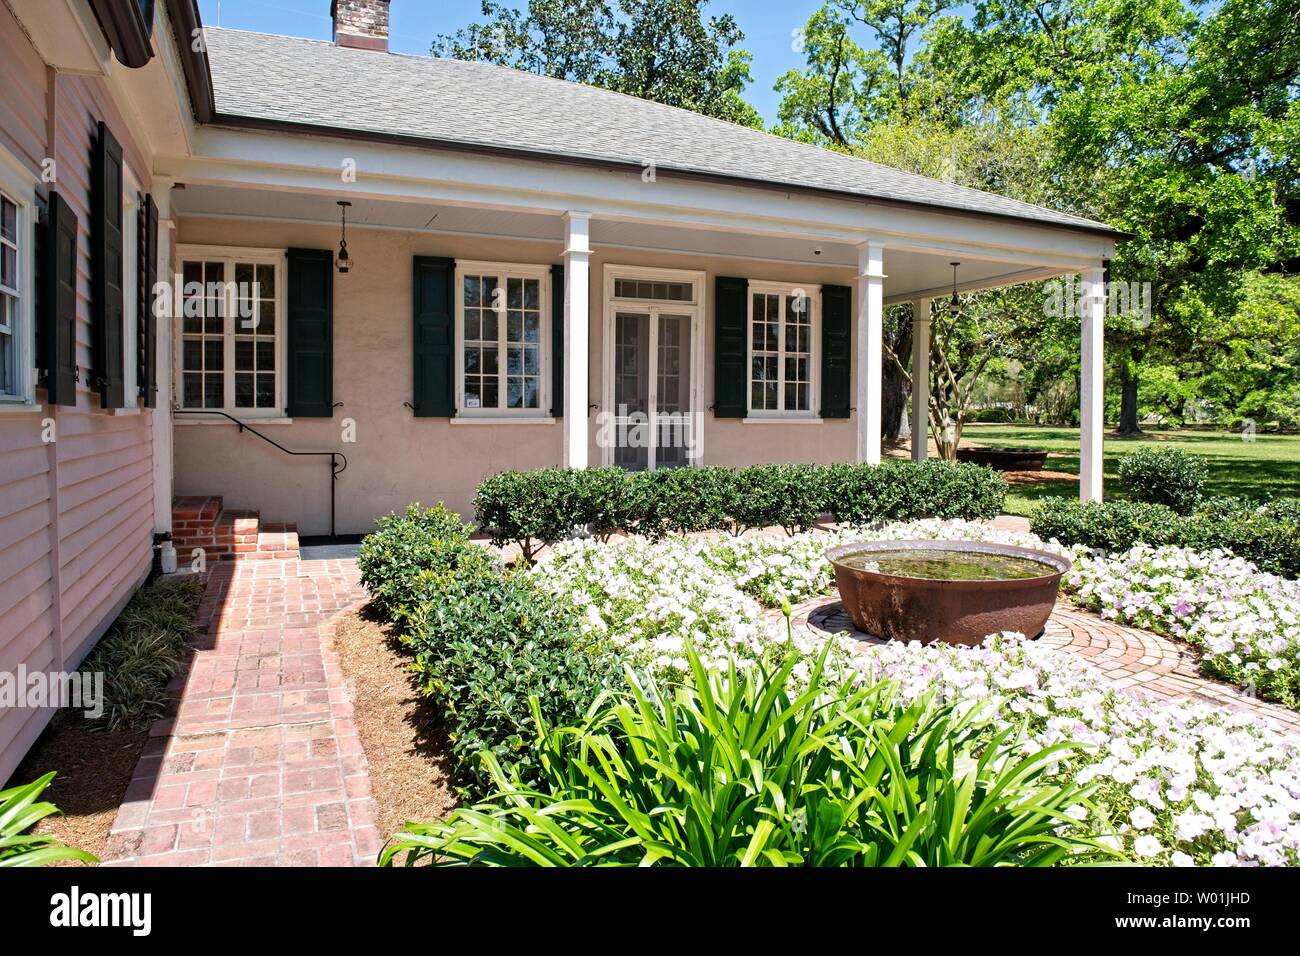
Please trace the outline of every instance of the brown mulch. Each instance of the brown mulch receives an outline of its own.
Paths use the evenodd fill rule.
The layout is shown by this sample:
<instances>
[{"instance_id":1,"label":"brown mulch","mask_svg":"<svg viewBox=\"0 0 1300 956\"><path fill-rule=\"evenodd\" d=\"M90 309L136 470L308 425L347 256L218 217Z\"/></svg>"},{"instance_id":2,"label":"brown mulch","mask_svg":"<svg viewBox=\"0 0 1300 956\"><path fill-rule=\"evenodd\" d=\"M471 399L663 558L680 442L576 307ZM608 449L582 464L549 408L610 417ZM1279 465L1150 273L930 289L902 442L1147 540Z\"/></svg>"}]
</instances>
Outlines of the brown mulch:
<instances>
[{"instance_id":1,"label":"brown mulch","mask_svg":"<svg viewBox=\"0 0 1300 956\"><path fill-rule=\"evenodd\" d=\"M378 826L385 837L401 829L407 821L427 821L445 818L457 804L451 777L450 746L408 668L411 659L392 628L368 606L344 613L336 620L334 642L353 705L353 716L368 762L371 785L378 812Z\"/></svg>"},{"instance_id":2,"label":"brown mulch","mask_svg":"<svg viewBox=\"0 0 1300 956\"><path fill-rule=\"evenodd\" d=\"M64 709L56 714L4 787L11 787L30 782L51 771L58 773L40 799L56 805L62 812L39 822L32 831L55 836L69 845L103 858L110 830L142 750L148 739L148 729L105 731L83 717L80 712ZM72 862L63 865L80 865Z\"/></svg>"},{"instance_id":3,"label":"brown mulch","mask_svg":"<svg viewBox=\"0 0 1300 956\"><path fill-rule=\"evenodd\" d=\"M1077 474L1054 471L1044 469L1039 471L1011 471L1001 472L1010 485L1029 485L1061 481L1078 482L1079 478Z\"/></svg>"}]
</instances>

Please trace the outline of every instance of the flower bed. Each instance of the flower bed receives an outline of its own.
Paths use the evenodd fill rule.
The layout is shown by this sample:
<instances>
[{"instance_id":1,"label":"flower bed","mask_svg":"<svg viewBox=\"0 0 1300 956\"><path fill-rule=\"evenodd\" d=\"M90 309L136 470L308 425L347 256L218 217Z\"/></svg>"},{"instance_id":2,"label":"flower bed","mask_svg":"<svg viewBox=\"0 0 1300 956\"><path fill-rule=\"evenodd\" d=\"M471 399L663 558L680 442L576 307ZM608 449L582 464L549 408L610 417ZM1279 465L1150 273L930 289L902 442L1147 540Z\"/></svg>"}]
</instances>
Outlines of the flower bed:
<instances>
[{"instance_id":1,"label":"flower bed","mask_svg":"<svg viewBox=\"0 0 1300 956\"><path fill-rule=\"evenodd\" d=\"M1097 557L1079 554L1063 584L1080 604L1106 617L1181 639L1204 650L1200 668L1208 674L1251 688L1260 696L1296 709L1300 704L1300 583L1260 571L1250 562L1223 551L1202 553L1183 548L1139 545L1122 554Z\"/></svg>"},{"instance_id":2,"label":"flower bed","mask_svg":"<svg viewBox=\"0 0 1300 956\"><path fill-rule=\"evenodd\" d=\"M865 680L896 680L904 697L914 698L933 692L945 700L983 701L1000 696L1008 721L1026 721L1033 743L1044 746L1068 740L1089 745L1089 750L1060 762L1056 777L1101 784L1095 798L1102 816L1081 822L1135 860L1161 865L1294 865L1300 861L1300 746L1267 730L1257 718L1189 702L1153 704L1109 688L1096 670L1076 657L1008 635L994 637L981 648L892 644L870 649L858 658Z\"/></svg>"}]
</instances>

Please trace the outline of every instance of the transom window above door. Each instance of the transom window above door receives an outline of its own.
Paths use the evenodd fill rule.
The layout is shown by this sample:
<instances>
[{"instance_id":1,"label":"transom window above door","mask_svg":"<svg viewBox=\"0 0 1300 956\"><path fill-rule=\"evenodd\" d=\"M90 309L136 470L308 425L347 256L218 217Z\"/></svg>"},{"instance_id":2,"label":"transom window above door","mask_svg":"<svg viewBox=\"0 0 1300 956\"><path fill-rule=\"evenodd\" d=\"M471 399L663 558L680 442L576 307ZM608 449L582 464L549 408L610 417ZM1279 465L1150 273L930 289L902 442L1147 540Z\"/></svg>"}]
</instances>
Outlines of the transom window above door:
<instances>
[{"instance_id":1,"label":"transom window above door","mask_svg":"<svg viewBox=\"0 0 1300 956\"><path fill-rule=\"evenodd\" d=\"M754 417L811 417L816 384L819 318L817 312L818 286L797 286L751 282L749 309L749 414Z\"/></svg>"},{"instance_id":2,"label":"transom window above door","mask_svg":"<svg viewBox=\"0 0 1300 956\"><path fill-rule=\"evenodd\" d=\"M457 265L457 336L458 413L468 416L539 416L548 405L548 357L546 345L550 340L550 278L547 266L462 262Z\"/></svg>"},{"instance_id":3,"label":"transom window above door","mask_svg":"<svg viewBox=\"0 0 1300 956\"><path fill-rule=\"evenodd\" d=\"M225 411L238 417L276 417L283 407L281 275L283 256L277 251L222 256L217 249L181 251L180 390L181 408Z\"/></svg>"}]
</instances>

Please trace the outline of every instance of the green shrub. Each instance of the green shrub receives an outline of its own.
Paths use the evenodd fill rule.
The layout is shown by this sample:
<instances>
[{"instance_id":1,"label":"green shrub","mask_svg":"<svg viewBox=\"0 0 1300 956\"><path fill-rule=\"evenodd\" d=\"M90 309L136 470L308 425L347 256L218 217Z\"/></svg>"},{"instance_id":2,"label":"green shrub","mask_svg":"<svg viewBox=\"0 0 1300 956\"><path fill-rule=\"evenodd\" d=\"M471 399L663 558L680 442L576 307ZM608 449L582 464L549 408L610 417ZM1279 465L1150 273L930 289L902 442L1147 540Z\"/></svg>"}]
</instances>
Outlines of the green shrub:
<instances>
[{"instance_id":1,"label":"green shrub","mask_svg":"<svg viewBox=\"0 0 1300 956\"><path fill-rule=\"evenodd\" d=\"M1262 570L1292 578L1300 577L1300 498L1284 498L1261 502L1238 498L1215 498L1205 501L1193 516L1186 521L1180 544L1198 550L1224 549L1251 561Z\"/></svg>"},{"instance_id":2,"label":"green shrub","mask_svg":"<svg viewBox=\"0 0 1300 956\"><path fill-rule=\"evenodd\" d=\"M857 464L830 465L825 494L828 508L841 523L860 524L931 517L942 518L985 519L997 516L1004 508L1008 485L1000 473L979 465L930 459L923 463L889 462L875 467Z\"/></svg>"},{"instance_id":3,"label":"green shrub","mask_svg":"<svg viewBox=\"0 0 1300 956\"><path fill-rule=\"evenodd\" d=\"M458 810L445 822L409 824L380 857L389 866L402 854L408 866L425 859L441 865L521 865L848 866L1049 865L1077 852L1104 853L1095 843L1072 834L1069 810L1087 805L1093 786L1050 784L1046 772L1074 746L1037 747L1013 727L997 730L979 709L929 701L899 702L888 684L844 690L823 679L824 653L805 688L790 680L795 657L773 672L707 673L691 648L692 683L674 690L641 684L629 674L630 694L614 697L579 726L557 727L538 713L535 746L546 778L542 786L521 785L487 753L483 760L498 792L491 801Z\"/></svg>"},{"instance_id":4,"label":"green shrub","mask_svg":"<svg viewBox=\"0 0 1300 956\"><path fill-rule=\"evenodd\" d=\"M1155 547L1170 545L1201 551L1223 549L1254 563L1262 570L1287 577L1300 577L1300 499L1286 498L1264 503L1238 498L1215 498L1204 501L1194 514L1184 516L1163 505L1119 500L1084 504L1066 499L1049 499L1037 508L1031 520L1031 530L1040 537L1110 552L1123 552L1141 542Z\"/></svg>"},{"instance_id":5,"label":"green shrub","mask_svg":"<svg viewBox=\"0 0 1300 956\"><path fill-rule=\"evenodd\" d=\"M825 511L827 468L823 466L807 464L769 464L742 468L735 472L735 494L731 513L738 531L773 526L782 527L788 535L809 529Z\"/></svg>"},{"instance_id":6,"label":"green shrub","mask_svg":"<svg viewBox=\"0 0 1300 956\"><path fill-rule=\"evenodd\" d=\"M36 801L55 776L53 771L30 783L0 791L0 867L21 867L42 866L57 862L72 860L88 863L99 863L98 859L87 852L66 846L53 836L32 834L26 832L39 821L60 811L53 804Z\"/></svg>"},{"instance_id":7,"label":"green shrub","mask_svg":"<svg viewBox=\"0 0 1300 956\"><path fill-rule=\"evenodd\" d=\"M404 514L391 513L376 520L376 530L364 538L358 552L357 560L362 582L382 610L391 617L400 609L409 607L416 601L417 580L423 572L440 573L454 567L465 558L468 548L486 555L485 550L469 543L470 528L440 503L432 508L424 509L418 504L411 504Z\"/></svg>"},{"instance_id":8,"label":"green shrub","mask_svg":"<svg viewBox=\"0 0 1300 956\"><path fill-rule=\"evenodd\" d=\"M626 476L635 503L627 526L630 531L653 538L659 538L671 532L682 534L728 528L736 493L736 472L718 465L664 469L633 473Z\"/></svg>"},{"instance_id":9,"label":"green shrub","mask_svg":"<svg viewBox=\"0 0 1300 956\"><path fill-rule=\"evenodd\" d=\"M574 526L585 526L592 535L602 540L608 540L611 535L627 528L637 520L637 499L626 472L619 467L602 467L573 472L571 479L574 483Z\"/></svg>"},{"instance_id":10,"label":"green shrub","mask_svg":"<svg viewBox=\"0 0 1300 956\"><path fill-rule=\"evenodd\" d=\"M1125 501L1094 502L1084 503L1067 499L1047 499L1034 511L1031 521L1031 531L1043 539L1056 539L1066 544L1083 546L1109 552L1124 552L1140 542L1155 546L1177 543L1181 535L1183 519L1165 505Z\"/></svg>"},{"instance_id":11,"label":"green shrub","mask_svg":"<svg viewBox=\"0 0 1300 956\"><path fill-rule=\"evenodd\" d=\"M81 664L80 671L103 674L103 722L109 730L143 725L163 715L167 704L166 687L176 673L188 650L203 589L201 580L195 575L157 581L137 591L109 630Z\"/></svg>"},{"instance_id":12,"label":"green shrub","mask_svg":"<svg viewBox=\"0 0 1300 956\"><path fill-rule=\"evenodd\" d=\"M1187 453L1178 447L1142 448L1121 458L1118 469L1120 485L1132 500L1168 506L1180 514L1190 514L1202 500L1208 472L1204 459Z\"/></svg>"},{"instance_id":13,"label":"green shrub","mask_svg":"<svg viewBox=\"0 0 1300 956\"><path fill-rule=\"evenodd\" d=\"M562 723L578 719L604 689L618 682L618 669L611 656L583 638L574 608L539 588L525 572L507 572L487 565L466 566L437 575L436 586L428 588L427 599L411 617L404 641L413 651L419 683L447 729L458 781L467 795L481 795L488 779L477 754L486 752L523 781L535 782L540 772L539 755L533 748L532 701L547 720Z\"/></svg>"},{"instance_id":14,"label":"green shrub","mask_svg":"<svg viewBox=\"0 0 1300 956\"><path fill-rule=\"evenodd\" d=\"M474 500L476 522L498 547L513 543L518 545L526 562L531 564L541 548L569 536L583 524L591 509L583 500L584 490L590 488L580 471L566 468L546 468L532 471L509 471L490 476L478 484Z\"/></svg>"}]
</instances>

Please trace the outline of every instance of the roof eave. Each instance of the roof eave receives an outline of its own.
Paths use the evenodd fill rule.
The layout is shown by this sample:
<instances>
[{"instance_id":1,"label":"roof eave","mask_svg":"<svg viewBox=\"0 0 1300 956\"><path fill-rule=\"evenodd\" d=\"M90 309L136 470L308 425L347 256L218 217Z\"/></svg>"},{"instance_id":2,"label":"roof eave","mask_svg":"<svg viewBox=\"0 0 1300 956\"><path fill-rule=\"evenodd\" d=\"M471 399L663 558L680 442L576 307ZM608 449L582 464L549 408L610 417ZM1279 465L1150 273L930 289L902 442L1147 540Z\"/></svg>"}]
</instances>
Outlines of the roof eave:
<instances>
[{"instance_id":1,"label":"roof eave","mask_svg":"<svg viewBox=\"0 0 1300 956\"><path fill-rule=\"evenodd\" d=\"M557 163L639 174L644 171L640 163L541 151L339 127L328 127L292 121L217 112L208 123L212 125L240 129L320 136L323 132L339 138L425 149L434 149L514 159ZM776 182L748 177L657 166L655 173L692 181L754 188L917 210L962 217L972 217L1037 228L1078 232L1119 240L1131 238L1131 234L1107 226L1049 222L998 212L965 209L916 200L872 196L830 188Z\"/></svg>"}]
</instances>

